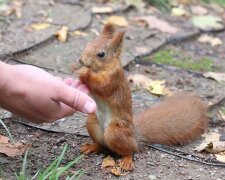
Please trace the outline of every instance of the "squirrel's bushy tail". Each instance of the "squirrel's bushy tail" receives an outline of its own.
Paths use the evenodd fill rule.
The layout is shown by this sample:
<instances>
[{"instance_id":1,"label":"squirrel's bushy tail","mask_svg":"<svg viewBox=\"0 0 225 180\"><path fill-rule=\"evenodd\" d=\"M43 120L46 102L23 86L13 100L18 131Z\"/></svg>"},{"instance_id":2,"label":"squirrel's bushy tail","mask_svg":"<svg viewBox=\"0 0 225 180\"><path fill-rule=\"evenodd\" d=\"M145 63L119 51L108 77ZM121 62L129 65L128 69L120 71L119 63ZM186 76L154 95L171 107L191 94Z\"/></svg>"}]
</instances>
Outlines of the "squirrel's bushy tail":
<instances>
[{"instance_id":1,"label":"squirrel's bushy tail","mask_svg":"<svg viewBox=\"0 0 225 180\"><path fill-rule=\"evenodd\" d=\"M153 144L153 143L169 145L182 144L195 139L199 136L204 133L209 121L207 114L208 108L199 98L186 93L179 93L171 97L165 98L164 101L153 106L134 118L134 124L137 131L137 141L140 143L147 143Z\"/></svg>"}]
</instances>

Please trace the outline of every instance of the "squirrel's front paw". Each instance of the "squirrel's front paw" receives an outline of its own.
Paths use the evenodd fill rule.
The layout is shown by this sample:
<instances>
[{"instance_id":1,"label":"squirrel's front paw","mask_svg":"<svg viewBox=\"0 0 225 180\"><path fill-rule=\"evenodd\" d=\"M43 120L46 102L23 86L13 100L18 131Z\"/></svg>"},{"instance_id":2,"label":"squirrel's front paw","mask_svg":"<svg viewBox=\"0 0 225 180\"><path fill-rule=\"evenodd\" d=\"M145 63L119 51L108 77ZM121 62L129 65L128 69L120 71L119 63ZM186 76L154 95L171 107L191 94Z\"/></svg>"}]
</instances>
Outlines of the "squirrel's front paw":
<instances>
[{"instance_id":1,"label":"squirrel's front paw","mask_svg":"<svg viewBox=\"0 0 225 180\"><path fill-rule=\"evenodd\" d=\"M79 71L78 74L79 72L79 77L80 79L83 83L87 82L88 76L89 78L90 69L86 67L82 67Z\"/></svg>"}]
</instances>

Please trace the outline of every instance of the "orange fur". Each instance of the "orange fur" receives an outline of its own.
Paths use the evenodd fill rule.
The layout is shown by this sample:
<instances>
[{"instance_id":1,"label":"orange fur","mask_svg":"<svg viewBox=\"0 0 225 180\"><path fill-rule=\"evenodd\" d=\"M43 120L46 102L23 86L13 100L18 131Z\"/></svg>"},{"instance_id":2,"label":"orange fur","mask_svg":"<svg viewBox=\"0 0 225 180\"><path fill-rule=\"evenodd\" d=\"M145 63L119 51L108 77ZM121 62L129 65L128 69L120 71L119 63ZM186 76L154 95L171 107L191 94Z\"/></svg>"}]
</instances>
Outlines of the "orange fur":
<instances>
[{"instance_id":1,"label":"orange fur","mask_svg":"<svg viewBox=\"0 0 225 180\"><path fill-rule=\"evenodd\" d=\"M208 120L207 115L207 107L197 97L184 93L178 94L166 99L161 103L155 105L138 116L133 121L131 95L128 83L125 77L122 66L120 62L120 57L124 32L115 33L115 28L108 23L104 28L102 33L92 42L88 43L80 59L84 67L80 69L80 80L87 85L91 93L97 104L97 113L88 116L87 127L89 133L94 143L91 145L86 145L80 150L84 153L88 154L92 152L97 152L104 147L106 147L122 156L121 163L121 168L125 170L132 170L134 166L132 160L133 153L137 151L140 144L145 143L159 143L168 145L185 143L196 138L203 133L207 125Z\"/></svg>"},{"instance_id":2,"label":"orange fur","mask_svg":"<svg viewBox=\"0 0 225 180\"><path fill-rule=\"evenodd\" d=\"M186 93L178 93L171 97L166 98L164 101L153 106L134 118L134 123L137 128L138 132L137 133L139 138L143 141L149 143L154 143L170 145L177 144L182 144L194 139L204 133L208 123L207 111L207 107L199 98Z\"/></svg>"}]
</instances>

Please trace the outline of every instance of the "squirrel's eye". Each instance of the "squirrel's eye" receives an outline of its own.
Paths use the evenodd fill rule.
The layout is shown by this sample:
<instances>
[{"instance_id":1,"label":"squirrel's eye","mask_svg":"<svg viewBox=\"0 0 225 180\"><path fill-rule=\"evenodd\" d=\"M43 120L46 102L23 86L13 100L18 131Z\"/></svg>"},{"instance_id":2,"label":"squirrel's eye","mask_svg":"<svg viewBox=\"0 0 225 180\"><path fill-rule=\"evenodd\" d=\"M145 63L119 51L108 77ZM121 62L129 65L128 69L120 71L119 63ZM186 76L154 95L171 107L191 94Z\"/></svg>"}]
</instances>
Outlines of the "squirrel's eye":
<instances>
[{"instance_id":1,"label":"squirrel's eye","mask_svg":"<svg viewBox=\"0 0 225 180\"><path fill-rule=\"evenodd\" d=\"M102 52L98 52L97 55L97 56L101 58L105 57L105 52L101 51Z\"/></svg>"}]
</instances>

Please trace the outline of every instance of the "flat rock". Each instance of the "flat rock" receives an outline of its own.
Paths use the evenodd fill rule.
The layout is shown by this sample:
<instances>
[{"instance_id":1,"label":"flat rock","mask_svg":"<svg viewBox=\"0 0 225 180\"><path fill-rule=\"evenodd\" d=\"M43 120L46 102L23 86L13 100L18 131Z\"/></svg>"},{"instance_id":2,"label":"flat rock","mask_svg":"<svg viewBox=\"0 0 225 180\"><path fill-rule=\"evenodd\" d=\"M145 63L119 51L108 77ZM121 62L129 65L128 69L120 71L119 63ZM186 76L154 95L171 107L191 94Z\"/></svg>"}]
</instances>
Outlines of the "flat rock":
<instances>
[{"instance_id":1,"label":"flat rock","mask_svg":"<svg viewBox=\"0 0 225 180\"><path fill-rule=\"evenodd\" d=\"M9 55L29 49L35 46L40 44L45 41L54 36L55 32L63 26L68 26L71 31L78 29L82 29L87 27L90 24L92 16L90 11L77 5L73 5L57 3L53 5L51 5L43 1L30 1L25 3L22 9L22 15L21 19L16 19L10 23L6 23L0 22L1 27L0 34L1 32L0 47L0 56L4 56ZM52 25L49 28L41 30L34 30L29 26L33 23L42 22L46 22L46 21ZM77 18L81 16L83 18Z\"/></svg>"}]
</instances>

